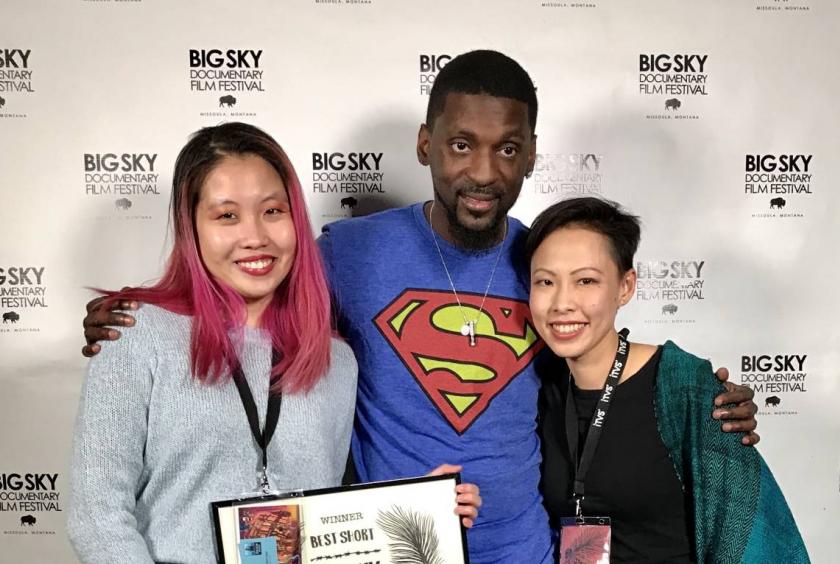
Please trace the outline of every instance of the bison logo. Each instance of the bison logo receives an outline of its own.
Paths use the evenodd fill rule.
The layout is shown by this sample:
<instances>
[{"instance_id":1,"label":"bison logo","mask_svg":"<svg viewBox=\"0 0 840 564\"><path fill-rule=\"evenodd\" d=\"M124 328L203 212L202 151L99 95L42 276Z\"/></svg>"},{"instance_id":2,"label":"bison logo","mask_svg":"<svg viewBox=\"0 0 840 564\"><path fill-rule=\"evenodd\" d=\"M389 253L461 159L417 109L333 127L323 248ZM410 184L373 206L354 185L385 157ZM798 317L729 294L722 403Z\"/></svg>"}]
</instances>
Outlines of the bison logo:
<instances>
[{"instance_id":1,"label":"bison logo","mask_svg":"<svg viewBox=\"0 0 840 564\"><path fill-rule=\"evenodd\" d=\"M781 403L781 399L777 396L770 396L765 399L765 407L771 406L775 407L779 405Z\"/></svg>"},{"instance_id":2,"label":"bison logo","mask_svg":"<svg viewBox=\"0 0 840 564\"><path fill-rule=\"evenodd\" d=\"M125 198L122 198L115 201L115 207L118 209L127 210L132 207L132 203L129 199Z\"/></svg>"},{"instance_id":3,"label":"bison logo","mask_svg":"<svg viewBox=\"0 0 840 564\"><path fill-rule=\"evenodd\" d=\"M678 310L678 306L674 304L667 304L662 306L661 310L661 314L663 315L667 314L674 315Z\"/></svg>"},{"instance_id":4,"label":"bison logo","mask_svg":"<svg viewBox=\"0 0 840 564\"><path fill-rule=\"evenodd\" d=\"M343 210L346 207L348 207L352 210L354 208L358 205L358 200L353 197L346 197L341 199L340 203Z\"/></svg>"},{"instance_id":5,"label":"bison logo","mask_svg":"<svg viewBox=\"0 0 840 564\"><path fill-rule=\"evenodd\" d=\"M665 101L665 109L666 111L670 109L677 111L681 106L681 102L679 99L673 98Z\"/></svg>"},{"instance_id":6,"label":"bison logo","mask_svg":"<svg viewBox=\"0 0 840 564\"><path fill-rule=\"evenodd\" d=\"M37 521L36 517L32 515L25 515L20 517L20 526L25 526L23 525L31 526L29 527L34 526Z\"/></svg>"},{"instance_id":7,"label":"bison logo","mask_svg":"<svg viewBox=\"0 0 840 564\"><path fill-rule=\"evenodd\" d=\"M493 399L506 388L521 371L526 368L543 345L535 333L527 302L498 297L487 296L483 309L479 309L483 300L480 294L460 293L461 307L455 301L450 291L407 289L375 316L374 323L432 403L458 434L463 434L489 406ZM475 346L471 347L461 331L465 316L477 320L475 327Z\"/></svg>"},{"instance_id":8,"label":"bison logo","mask_svg":"<svg viewBox=\"0 0 840 564\"><path fill-rule=\"evenodd\" d=\"M1 108L5 105L5 101L6 102L4 98L0 97L0 108Z\"/></svg>"},{"instance_id":9,"label":"bison logo","mask_svg":"<svg viewBox=\"0 0 840 564\"><path fill-rule=\"evenodd\" d=\"M219 97L219 107L225 106L230 107L234 106L237 101L235 97L231 95L227 95Z\"/></svg>"},{"instance_id":10,"label":"bison logo","mask_svg":"<svg viewBox=\"0 0 840 564\"><path fill-rule=\"evenodd\" d=\"M19 321L20 317L18 313L13 311L3 313L3 322L4 324L8 322L15 323Z\"/></svg>"},{"instance_id":11,"label":"bison logo","mask_svg":"<svg viewBox=\"0 0 840 564\"><path fill-rule=\"evenodd\" d=\"M786 204L786 200L784 198L778 197L770 200L770 208L773 209L775 208L782 209L784 208Z\"/></svg>"}]
</instances>

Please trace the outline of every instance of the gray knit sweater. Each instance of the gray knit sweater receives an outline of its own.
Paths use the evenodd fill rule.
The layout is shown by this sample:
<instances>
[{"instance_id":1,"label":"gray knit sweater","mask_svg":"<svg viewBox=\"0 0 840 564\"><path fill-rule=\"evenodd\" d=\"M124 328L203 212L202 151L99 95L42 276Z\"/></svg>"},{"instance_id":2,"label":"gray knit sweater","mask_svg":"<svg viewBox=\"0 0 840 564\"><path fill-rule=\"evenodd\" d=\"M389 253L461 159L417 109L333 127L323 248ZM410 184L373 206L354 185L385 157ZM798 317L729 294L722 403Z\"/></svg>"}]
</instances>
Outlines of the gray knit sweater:
<instances>
[{"instance_id":1,"label":"gray knit sweater","mask_svg":"<svg viewBox=\"0 0 840 564\"><path fill-rule=\"evenodd\" d=\"M216 561L210 502L255 491L262 454L253 437L234 382L204 386L191 377L189 353L190 319L146 304L136 314L136 327L125 329L120 340L103 343L102 350L91 362L82 392L75 433L71 483L73 496L68 515L68 534L82 563L123 564L162 562L207 564ZM272 487L283 490L316 488L338 485L345 467L354 412L357 368L350 346L333 339L331 369L309 394L284 395L278 427L268 450L269 474ZM240 362L257 404L261 429L266 416L270 354L269 338L259 329L246 329Z\"/></svg>"}]
</instances>

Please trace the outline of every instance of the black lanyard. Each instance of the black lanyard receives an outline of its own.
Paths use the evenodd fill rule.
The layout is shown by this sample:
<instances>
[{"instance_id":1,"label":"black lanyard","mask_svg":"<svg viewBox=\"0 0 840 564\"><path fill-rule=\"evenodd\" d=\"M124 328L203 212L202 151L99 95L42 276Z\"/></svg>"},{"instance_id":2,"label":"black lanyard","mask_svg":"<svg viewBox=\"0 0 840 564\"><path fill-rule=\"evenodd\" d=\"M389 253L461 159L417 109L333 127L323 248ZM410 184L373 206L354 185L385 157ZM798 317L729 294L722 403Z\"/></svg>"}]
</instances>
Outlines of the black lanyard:
<instances>
[{"instance_id":1,"label":"black lanyard","mask_svg":"<svg viewBox=\"0 0 840 564\"><path fill-rule=\"evenodd\" d=\"M571 373L567 389L565 411L565 423L567 439L575 471L573 494L576 505L577 516L581 517L581 510L580 506L585 494L585 479L592 462L593 457L602 433L611 401L627 363L629 347L626 337L629 332L626 328L618 333L618 344L614 362L608 375L589 427L580 459L578 459L578 446L579 438L577 410L571 392Z\"/></svg>"},{"instance_id":2,"label":"black lanyard","mask_svg":"<svg viewBox=\"0 0 840 564\"><path fill-rule=\"evenodd\" d=\"M263 492L267 494L270 489L267 472L267 448L271 441L279 419L282 398L281 394L269 393L264 431L260 432L256 404L249 386L240 365L237 365L233 373L233 379L239 392L254 439L262 451L262 471L260 477L260 486ZM275 351L272 355L272 366L276 365L279 356Z\"/></svg>"}]
</instances>

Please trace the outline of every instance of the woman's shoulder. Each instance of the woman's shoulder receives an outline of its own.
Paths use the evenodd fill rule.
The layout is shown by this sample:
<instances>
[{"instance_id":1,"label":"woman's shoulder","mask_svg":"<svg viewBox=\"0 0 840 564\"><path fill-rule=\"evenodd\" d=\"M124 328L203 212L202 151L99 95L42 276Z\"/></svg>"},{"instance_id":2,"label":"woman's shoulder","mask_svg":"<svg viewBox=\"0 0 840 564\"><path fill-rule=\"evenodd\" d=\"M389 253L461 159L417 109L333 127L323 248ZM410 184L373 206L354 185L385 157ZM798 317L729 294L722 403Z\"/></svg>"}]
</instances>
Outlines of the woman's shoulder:
<instances>
[{"instance_id":1,"label":"woman's shoulder","mask_svg":"<svg viewBox=\"0 0 840 564\"><path fill-rule=\"evenodd\" d=\"M189 326L191 318L190 316L179 314L159 306L147 303L141 303L138 310L131 314L138 320L148 320L151 324L172 325L178 327Z\"/></svg>"},{"instance_id":2,"label":"woman's shoulder","mask_svg":"<svg viewBox=\"0 0 840 564\"><path fill-rule=\"evenodd\" d=\"M629 376L634 374L646 367L657 352L659 347L651 344L635 342L631 342L629 352L625 374Z\"/></svg>"},{"instance_id":3,"label":"woman's shoulder","mask_svg":"<svg viewBox=\"0 0 840 564\"><path fill-rule=\"evenodd\" d=\"M678 364L686 367L690 367L699 369L711 365L708 359L705 359L686 351L669 339L662 346L662 357L670 363Z\"/></svg>"},{"instance_id":4,"label":"woman's shoulder","mask_svg":"<svg viewBox=\"0 0 840 564\"><path fill-rule=\"evenodd\" d=\"M189 339L192 317L176 313L156 305L150 304L140 304L139 309L133 312L135 319L134 327L128 329L135 330L134 338L163 344L179 342L185 339Z\"/></svg>"},{"instance_id":5,"label":"woman's shoulder","mask_svg":"<svg viewBox=\"0 0 840 564\"><path fill-rule=\"evenodd\" d=\"M88 386L111 386L110 381L115 387L135 385L139 382L150 382L157 370L162 358L172 361L178 357L172 352L182 348L188 355L189 327L189 319L150 304L141 304L137 310L125 312L135 318L133 326L119 328L120 336L117 340L101 341L101 351L90 360L87 372L88 376L86 380Z\"/></svg>"},{"instance_id":6,"label":"woman's shoulder","mask_svg":"<svg viewBox=\"0 0 840 564\"><path fill-rule=\"evenodd\" d=\"M149 353L161 347L165 349L183 342L188 342L191 325L191 317L178 314L151 304L141 303L137 310L126 312L135 319L133 326L118 328L121 334L120 338L114 341L102 341L102 352L96 357L122 353L141 354Z\"/></svg>"},{"instance_id":7,"label":"woman's shoulder","mask_svg":"<svg viewBox=\"0 0 840 564\"><path fill-rule=\"evenodd\" d=\"M677 388L687 388L715 391L721 386L715 377L709 360L697 356L684 350L673 341L669 340L661 346L662 352L659 367L660 381Z\"/></svg>"}]
</instances>

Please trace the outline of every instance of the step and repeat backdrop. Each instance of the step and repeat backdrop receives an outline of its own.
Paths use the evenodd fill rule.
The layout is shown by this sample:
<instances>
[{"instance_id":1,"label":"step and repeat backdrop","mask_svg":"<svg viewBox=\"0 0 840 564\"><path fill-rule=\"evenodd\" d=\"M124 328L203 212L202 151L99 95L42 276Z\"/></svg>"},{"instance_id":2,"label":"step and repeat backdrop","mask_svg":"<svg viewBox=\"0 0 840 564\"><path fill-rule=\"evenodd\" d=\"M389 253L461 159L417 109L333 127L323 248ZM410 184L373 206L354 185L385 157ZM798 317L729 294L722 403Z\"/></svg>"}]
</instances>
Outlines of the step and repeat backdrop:
<instances>
[{"instance_id":1,"label":"step and repeat backdrop","mask_svg":"<svg viewBox=\"0 0 840 564\"><path fill-rule=\"evenodd\" d=\"M431 198L430 173L416 162L415 141L435 76L453 55L475 48L499 49L521 62L537 84L540 103L537 164L512 214L527 223L548 204L567 196L595 193L621 202L644 219L643 241L637 258L638 292L620 320L638 341L660 342L668 338L730 370L732 380L755 388L763 452L784 489L815 563L836 561L840 495L840 333L838 181L840 177L840 119L835 95L840 89L840 7L829 0L593 0L587 1L493 0L254 0L242 2L137 0L4 0L0 29L0 315L0 562L76 562L63 528L70 495L68 469L75 412L87 362L81 355L83 318L91 287L117 288L155 280L169 249L167 209L174 158L193 130L227 121L247 121L268 130L287 149L302 180L314 226Z\"/></svg>"}]
</instances>

